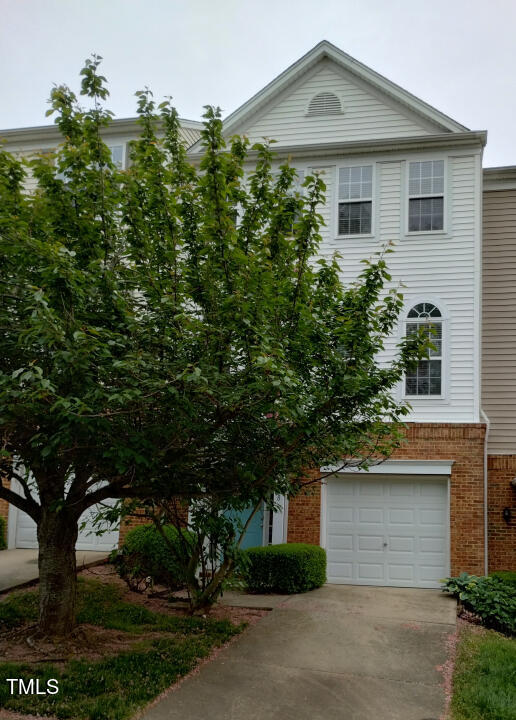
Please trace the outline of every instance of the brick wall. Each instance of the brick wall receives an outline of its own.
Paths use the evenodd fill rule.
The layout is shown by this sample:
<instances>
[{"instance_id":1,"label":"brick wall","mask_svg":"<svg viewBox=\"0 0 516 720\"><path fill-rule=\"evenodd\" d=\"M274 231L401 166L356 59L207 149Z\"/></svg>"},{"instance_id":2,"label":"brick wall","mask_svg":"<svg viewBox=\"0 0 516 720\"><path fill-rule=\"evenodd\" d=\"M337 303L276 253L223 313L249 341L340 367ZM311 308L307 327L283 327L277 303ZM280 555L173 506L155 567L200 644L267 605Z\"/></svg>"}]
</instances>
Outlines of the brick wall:
<instances>
[{"instance_id":1,"label":"brick wall","mask_svg":"<svg viewBox=\"0 0 516 720\"><path fill-rule=\"evenodd\" d=\"M119 534L119 547L122 546L126 536L129 531L134 528L142 525L146 525L152 522L145 514L145 510L137 508L134 512L129 515L121 522ZM187 506L177 502L175 511L186 526L188 516L188 506Z\"/></svg>"},{"instance_id":2,"label":"brick wall","mask_svg":"<svg viewBox=\"0 0 516 720\"><path fill-rule=\"evenodd\" d=\"M510 486L510 482L516 475L516 455L500 455L498 456L488 456L488 523L489 545L489 570L516 570L516 489ZM502 513L505 507L511 508L513 516L509 524L504 519Z\"/></svg>"},{"instance_id":3,"label":"brick wall","mask_svg":"<svg viewBox=\"0 0 516 720\"><path fill-rule=\"evenodd\" d=\"M484 571L483 471L485 424L459 424L409 423L406 432L406 443L392 455L393 459L430 460L453 460L450 488L450 516L451 574L457 574L464 571L482 575ZM316 485L310 488L310 495L301 495L290 501L288 513L288 542L320 543L320 488Z\"/></svg>"},{"instance_id":4,"label":"brick wall","mask_svg":"<svg viewBox=\"0 0 516 720\"><path fill-rule=\"evenodd\" d=\"M297 496L289 501L288 510L288 521L287 542L300 542L319 545L320 541L321 490L320 483L307 484L307 488ZM315 471L307 474L313 479L318 477L318 473Z\"/></svg>"}]
</instances>

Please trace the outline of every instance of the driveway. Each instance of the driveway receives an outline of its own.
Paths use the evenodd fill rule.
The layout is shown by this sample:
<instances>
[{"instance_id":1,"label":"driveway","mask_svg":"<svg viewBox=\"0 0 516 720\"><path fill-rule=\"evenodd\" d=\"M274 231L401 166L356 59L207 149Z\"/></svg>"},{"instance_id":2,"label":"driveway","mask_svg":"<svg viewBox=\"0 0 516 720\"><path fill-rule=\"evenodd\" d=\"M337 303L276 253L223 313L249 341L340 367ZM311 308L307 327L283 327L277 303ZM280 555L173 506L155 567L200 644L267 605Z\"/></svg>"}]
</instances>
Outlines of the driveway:
<instances>
[{"instance_id":1,"label":"driveway","mask_svg":"<svg viewBox=\"0 0 516 720\"><path fill-rule=\"evenodd\" d=\"M38 566L38 551L34 549L13 549L0 551L0 592L16 587L27 584L38 579L39 575ZM76 551L76 557L77 567L87 566L98 562L108 557L108 553L104 552Z\"/></svg>"},{"instance_id":2,"label":"driveway","mask_svg":"<svg viewBox=\"0 0 516 720\"><path fill-rule=\"evenodd\" d=\"M271 612L145 714L145 720L200 720L207 717L214 720L438 720L444 708L442 677L437 668L446 661L445 640L455 629L456 606L454 600L445 596L438 590L429 590L328 585L316 591L287 598L273 597L270 603L275 606ZM268 598L254 596L254 605L268 605ZM237 602L226 596L225 602Z\"/></svg>"}]
</instances>

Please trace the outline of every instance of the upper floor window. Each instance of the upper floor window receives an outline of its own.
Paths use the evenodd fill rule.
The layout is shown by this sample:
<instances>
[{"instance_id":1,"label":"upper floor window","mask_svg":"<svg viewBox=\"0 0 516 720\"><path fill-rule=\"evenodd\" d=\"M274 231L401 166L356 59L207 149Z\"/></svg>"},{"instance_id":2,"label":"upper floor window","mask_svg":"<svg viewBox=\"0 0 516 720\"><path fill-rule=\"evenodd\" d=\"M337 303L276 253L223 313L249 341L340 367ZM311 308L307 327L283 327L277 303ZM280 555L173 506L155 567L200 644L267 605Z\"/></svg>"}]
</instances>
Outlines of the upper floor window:
<instances>
[{"instance_id":1,"label":"upper floor window","mask_svg":"<svg viewBox=\"0 0 516 720\"><path fill-rule=\"evenodd\" d=\"M405 382L405 395L410 396L416 396L421 397L442 395L442 345L443 341L442 324L442 316L440 310L434 304L426 302L415 305L408 313L406 324L406 335L417 334L422 327L433 346L426 359L420 361L416 366L406 373Z\"/></svg>"},{"instance_id":2,"label":"upper floor window","mask_svg":"<svg viewBox=\"0 0 516 720\"><path fill-rule=\"evenodd\" d=\"M108 145L111 152L111 158L113 163L118 169L122 169L124 165L124 145L120 144L121 145Z\"/></svg>"},{"instance_id":3,"label":"upper floor window","mask_svg":"<svg viewBox=\"0 0 516 720\"><path fill-rule=\"evenodd\" d=\"M421 232L443 230L444 206L444 160L431 160L430 161L414 162L409 162L409 207L408 228L409 232Z\"/></svg>"},{"instance_id":4,"label":"upper floor window","mask_svg":"<svg viewBox=\"0 0 516 720\"><path fill-rule=\"evenodd\" d=\"M372 226L372 180L373 170L372 165L339 168L338 187L338 235L370 234Z\"/></svg>"},{"instance_id":5,"label":"upper floor window","mask_svg":"<svg viewBox=\"0 0 516 720\"><path fill-rule=\"evenodd\" d=\"M124 144L119 144L117 145L107 145L110 151L112 163L119 169L123 169L124 165ZM68 182L68 177L66 172L58 172L55 176L66 183Z\"/></svg>"},{"instance_id":6,"label":"upper floor window","mask_svg":"<svg viewBox=\"0 0 516 720\"><path fill-rule=\"evenodd\" d=\"M321 92L315 95L311 100L308 107L307 116L333 115L342 113L341 103L338 97L334 93L326 91L327 92Z\"/></svg>"}]
</instances>

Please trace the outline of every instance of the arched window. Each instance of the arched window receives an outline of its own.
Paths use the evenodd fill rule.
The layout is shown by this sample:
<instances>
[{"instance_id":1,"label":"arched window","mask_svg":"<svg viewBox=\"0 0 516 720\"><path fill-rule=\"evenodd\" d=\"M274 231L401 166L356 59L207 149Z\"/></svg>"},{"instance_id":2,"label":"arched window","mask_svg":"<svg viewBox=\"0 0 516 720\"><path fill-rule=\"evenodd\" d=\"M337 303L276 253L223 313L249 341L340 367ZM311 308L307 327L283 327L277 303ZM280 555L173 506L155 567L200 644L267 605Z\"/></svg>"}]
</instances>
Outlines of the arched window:
<instances>
[{"instance_id":1,"label":"arched window","mask_svg":"<svg viewBox=\"0 0 516 720\"><path fill-rule=\"evenodd\" d=\"M427 333L431 343L434 347L430 349L427 359L421 360L416 366L406 373L405 382L405 395L421 397L430 396L442 396L442 361L443 325L441 312L437 306L426 301L413 306L407 314L406 331L407 335L415 334L423 327Z\"/></svg>"},{"instance_id":2,"label":"arched window","mask_svg":"<svg viewBox=\"0 0 516 720\"><path fill-rule=\"evenodd\" d=\"M341 103L337 95L331 92L320 92L313 97L308 105L307 116L333 115L342 113Z\"/></svg>"}]
</instances>

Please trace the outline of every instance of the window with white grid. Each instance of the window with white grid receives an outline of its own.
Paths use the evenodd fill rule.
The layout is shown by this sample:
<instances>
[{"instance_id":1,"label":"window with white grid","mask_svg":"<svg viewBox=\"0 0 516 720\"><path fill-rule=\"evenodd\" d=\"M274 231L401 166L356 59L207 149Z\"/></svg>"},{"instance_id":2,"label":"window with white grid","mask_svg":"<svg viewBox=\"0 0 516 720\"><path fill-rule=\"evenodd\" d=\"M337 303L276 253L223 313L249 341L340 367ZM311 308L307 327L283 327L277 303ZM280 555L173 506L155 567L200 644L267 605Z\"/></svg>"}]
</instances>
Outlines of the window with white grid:
<instances>
[{"instance_id":1,"label":"window with white grid","mask_svg":"<svg viewBox=\"0 0 516 720\"><path fill-rule=\"evenodd\" d=\"M339 168L338 187L338 235L370 234L372 226L372 184L373 169L371 165L361 166Z\"/></svg>"},{"instance_id":2,"label":"window with white grid","mask_svg":"<svg viewBox=\"0 0 516 720\"><path fill-rule=\"evenodd\" d=\"M428 337L433 347L429 349L428 357L422 360L414 367L405 374L405 395L410 396L416 396L421 397L442 395L442 345L443 341L442 322L442 316L440 310L432 303L419 303L412 308L407 315L406 328L406 335L417 334L422 328Z\"/></svg>"},{"instance_id":3,"label":"window with white grid","mask_svg":"<svg viewBox=\"0 0 516 720\"><path fill-rule=\"evenodd\" d=\"M409 207L408 228L409 232L422 232L442 230L444 225L444 160L430 160L426 161L409 163Z\"/></svg>"}]
</instances>

